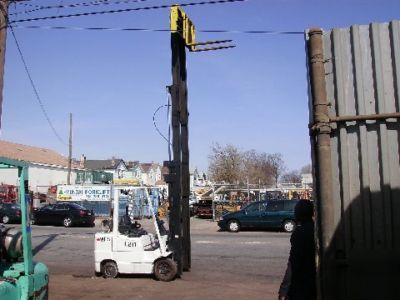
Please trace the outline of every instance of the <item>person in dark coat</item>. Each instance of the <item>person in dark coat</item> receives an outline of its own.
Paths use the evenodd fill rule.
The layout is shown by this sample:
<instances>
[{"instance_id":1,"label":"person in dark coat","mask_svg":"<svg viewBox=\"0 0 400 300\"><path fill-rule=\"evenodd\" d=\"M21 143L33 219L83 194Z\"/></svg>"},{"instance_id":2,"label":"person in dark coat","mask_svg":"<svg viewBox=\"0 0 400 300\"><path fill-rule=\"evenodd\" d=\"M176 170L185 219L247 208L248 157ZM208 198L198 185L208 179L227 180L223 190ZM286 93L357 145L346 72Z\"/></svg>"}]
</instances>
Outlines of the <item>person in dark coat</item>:
<instances>
[{"instance_id":1,"label":"person in dark coat","mask_svg":"<svg viewBox=\"0 0 400 300\"><path fill-rule=\"evenodd\" d=\"M314 211L312 202L308 200L300 200L296 205L295 209L296 227L290 239L291 247L287 269L283 280L279 290L279 300L316 300L316 274L314 230L313 213Z\"/></svg>"}]
</instances>

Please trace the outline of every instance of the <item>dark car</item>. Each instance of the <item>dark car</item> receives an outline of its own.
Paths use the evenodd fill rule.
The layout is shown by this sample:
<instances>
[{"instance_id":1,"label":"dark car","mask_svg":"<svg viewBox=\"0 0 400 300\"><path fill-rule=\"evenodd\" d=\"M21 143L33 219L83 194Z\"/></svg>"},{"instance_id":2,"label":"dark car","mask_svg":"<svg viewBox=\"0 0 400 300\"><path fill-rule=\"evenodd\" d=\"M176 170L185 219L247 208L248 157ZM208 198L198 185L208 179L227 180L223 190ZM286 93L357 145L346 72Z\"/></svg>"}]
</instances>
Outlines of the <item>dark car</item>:
<instances>
[{"instance_id":1,"label":"dark car","mask_svg":"<svg viewBox=\"0 0 400 300\"><path fill-rule=\"evenodd\" d=\"M21 221L21 209L19 204L11 203L0 203L0 220L3 224L12 223L10 222L20 223Z\"/></svg>"},{"instance_id":2,"label":"dark car","mask_svg":"<svg viewBox=\"0 0 400 300\"><path fill-rule=\"evenodd\" d=\"M242 228L257 228L261 229L268 228L279 228L287 232L292 232L295 227L294 208L298 200L269 200L267 201L259 201L251 203L240 210L236 212L225 214L218 223L218 226L223 230L227 230L233 232L237 232Z\"/></svg>"},{"instance_id":3,"label":"dark car","mask_svg":"<svg viewBox=\"0 0 400 300\"><path fill-rule=\"evenodd\" d=\"M38 210L33 212L33 216L32 220L33 224L40 225L62 225L68 227L75 225L83 225L94 226L95 217L93 212L78 204L74 203L58 203L44 206Z\"/></svg>"}]
</instances>

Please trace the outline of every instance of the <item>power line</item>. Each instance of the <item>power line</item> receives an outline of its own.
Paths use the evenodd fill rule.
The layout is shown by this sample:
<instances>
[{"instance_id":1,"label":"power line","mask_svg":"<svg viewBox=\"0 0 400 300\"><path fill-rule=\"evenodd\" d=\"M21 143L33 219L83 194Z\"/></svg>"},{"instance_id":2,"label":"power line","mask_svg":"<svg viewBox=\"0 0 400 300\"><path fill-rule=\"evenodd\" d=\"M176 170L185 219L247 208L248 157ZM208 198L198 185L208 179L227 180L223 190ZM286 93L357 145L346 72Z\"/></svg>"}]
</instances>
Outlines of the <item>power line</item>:
<instances>
[{"instance_id":1,"label":"power line","mask_svg":"<svg viewBox=\"0 0 400 300\"><path fill-rule=\"evenodd\" d=\"M170 29L142 28L125 28L103 27L81 27L59 26L46 26L26 25L28 26L15 25L14 28L23 29L35 29L58 30L71 30L94 31L136 31L159 32L171 32ZM196 32L209 33L223 33L246 34L256 34L279 35L304 35L304 31L285 31L263 30L240 30L218 29L208 29L202 30L196 29Z\"/></svg>"},{"instance_id":2,"label":"power line","mask_svg":"<svg viewBox=\"0 0 400 300\"><path fill-rule=\"evenodd\" d=\"M147 10L163 9L173 7L171 6L178 5L184 7L203 5L208 5L223 4L237 2L244 2L249 0L211 0L209 1L196 2L192 2L170 5L165 5L151 6L132 8L103 11L89 12L72 14L62 15L48 16L32 18L15 20L10 22L10 24L42 20L57 19L86 16L108 14L112 14L117 13L138 11Z\"/></svg>"},{"instance_id":3,"label":"power line","mask_svg":"<svg viewBox=\"0 0 400 300\"><path fill-rule=\"evenodd\" d=\"M168 104L165 104L158 107L155 111L153 115L153 124L156 130L163 139L167 141L168 144L171 144L170 139L171 138L164 137L166 136L162 134L157 125L155 119L156 115L161 108L168 107L168 111L169 111L169 107L170 105L168 101Z\"/></svg>"},{"instance_id":4,"label":"power line","mask_svg":"<svg viewBox=\"0 0 400 300\"><path fill-rule=\"evenodd\" d=\"M30 0L26 0L18 1L14 0L13 2L12 0L13 4L18 4L18 6L33 7L38 8L43 6L41 5L33 4L29 3L25 3L29 1ZM108 2L112 0L98 0L96 1L91 1L94 2Z\"/></svg>"},{"instance_id":5,"label":"power line","mask_svg":"<svg viewBox=\"0 0 400 300\"><path fill-rule=\"evenodd\" d=\"M9 26L10 29L12 34L18 51L22 62L23 64L33 90L40 107L45 117L53 132L57 138L62 144L67 145L65 142L58 133L55 128L51 121L42 101L37 88L36 87L33 80L27 65L26 61L22 52L14 31L12 26Z\"/></svg>"},{"instance_id":6,"label":"power line","mask_svg":"<svg viewBox=\"0 0 400 300\"><path fill-rule=\"evenodd\" d=\"M61 2L59 5L41 6L37 6L33 9L28 10L19 12L11 13L8 15L13 15L28 14L34 12L40 11L42 10L57 9L57 14L59 10L59 9L68 8L73 8L86 7L104 5L110 5L127 4L133 2L133 3L137 3L149 1L150 0L123 0L112 2L101 0L103 1L95 1L79 3L69 4L63 5Z\"/></svg>"},{"instance_id":7,"label":"power line","mask_svg":"<svg viewBox=\"0 0 400 300\"><path fill-rule=\"evenodd\" d=\"M60 0L59 5L60 6L63 6L64 3L62 2L65 0ZM57 9L57 15L59 12L60 7Z\"/></svg>"}]
</instances>

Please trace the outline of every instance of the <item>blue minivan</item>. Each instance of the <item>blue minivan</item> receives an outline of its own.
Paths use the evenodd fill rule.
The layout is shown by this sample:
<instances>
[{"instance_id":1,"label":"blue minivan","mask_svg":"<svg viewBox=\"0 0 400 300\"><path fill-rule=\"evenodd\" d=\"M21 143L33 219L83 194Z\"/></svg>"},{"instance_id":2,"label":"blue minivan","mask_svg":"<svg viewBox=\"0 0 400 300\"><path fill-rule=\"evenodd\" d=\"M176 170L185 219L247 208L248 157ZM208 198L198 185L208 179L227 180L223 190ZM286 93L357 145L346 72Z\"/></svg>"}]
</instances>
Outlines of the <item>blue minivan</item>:
<instances>
[{"instance_id":1,"label":"blue minivan","mask_svg":"<svg viewBox=\"0 0 400 300\"><path fill-rule=\"evenodd\" d=\"M269 200L267 201L259 201L251 203L236 212L225 214L218 223L218 226L223 230L227 230L231 232L237 232L243 228L274 229L281 229L287 232L292 232L296 226L294 214L294 208L298 201L299 200Z\"/></svg>"}]
</instances>

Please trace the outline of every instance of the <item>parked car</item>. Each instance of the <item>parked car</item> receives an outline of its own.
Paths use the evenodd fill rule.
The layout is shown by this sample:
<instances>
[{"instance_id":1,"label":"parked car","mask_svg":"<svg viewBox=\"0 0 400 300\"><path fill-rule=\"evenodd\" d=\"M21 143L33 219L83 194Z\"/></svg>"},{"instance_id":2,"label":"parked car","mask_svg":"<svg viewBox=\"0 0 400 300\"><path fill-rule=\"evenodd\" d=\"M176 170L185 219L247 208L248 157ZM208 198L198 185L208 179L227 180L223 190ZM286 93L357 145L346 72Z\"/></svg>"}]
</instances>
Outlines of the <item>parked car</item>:
<instances>
[{"instance_id":1,"label":"parked car","mask_svg":"<svg viewBox=\"0 0 400 300\"><path fill-rule=\"evenodd\" d=\"M197 204L197 205L194 206L194 213L197 217L202 218L212 218L213 216L212 204L212 200L199 200Z\"/></svg>"},{"instance_id":2,"label":"parked car","mask_svg":"<svg viewBox=\"0 0 400 300\"><path fill-rule=\"evenodd\" d=\"M222 219L218 222L218 226L223 230L227 230L233 232L237 232L243 228L274 228L281 229L287 232L292 232L295 227L294 207L298 201L296 200L270 200L266 201L259 201L251 203L242 208L241 210L223 215Z\"/></svg>"},{"instance_id":3,"label":"parked car","mask_svg":"<svg viewBox=\"0 0 400 300\"><path fill-rule=\"evenodd\" d=\"M21 209L19 204L11 203L0 203L0 221L4 224L15 222L16 223L20 223L21 221Z\"/></svg>"},{"instance_id":4,"label":"parked car","mask_svg":"<svg viewBox=\"0 0 400 300\"><path fill-rule=\"evenodd\" d=\"M42 225L62 225L68 227L75 225L83 225L94 226L95 217L93 212L78 204L74 203L58 203L54 204L50 204L43 207L38 210L33 212L33 216L32 220L33 224Z\"/></svg>"}]
</instances>

